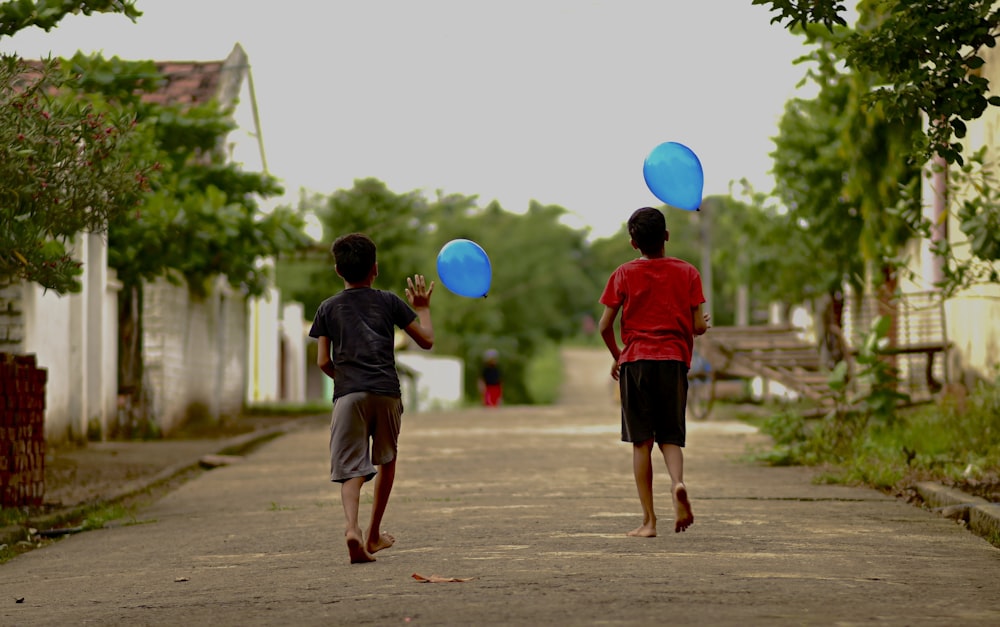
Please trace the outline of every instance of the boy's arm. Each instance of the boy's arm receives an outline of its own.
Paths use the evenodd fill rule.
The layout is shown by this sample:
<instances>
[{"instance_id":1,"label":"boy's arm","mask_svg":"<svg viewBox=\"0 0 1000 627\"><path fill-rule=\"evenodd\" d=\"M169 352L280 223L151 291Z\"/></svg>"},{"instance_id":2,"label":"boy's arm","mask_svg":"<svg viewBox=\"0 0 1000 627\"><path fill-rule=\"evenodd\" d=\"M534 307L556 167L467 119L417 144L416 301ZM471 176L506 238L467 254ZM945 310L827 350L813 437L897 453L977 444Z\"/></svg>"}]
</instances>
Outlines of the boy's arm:
<instances>
[{"instance_id":1,"label":"boy's arm","mask_svg":"<svg viewBox=\"0 0 1000 627\"><path fill-rule=\"evenodd\" d=\"M618 380L618 376L619 366L618 362L621 352L618 346L614 328L614 323L620 308L606 306L599 321L598 328L602 339L609 350L614 360L611 372L612 379Z\"/></svg>"},{"instance_id":2,"label":"boy's arm","mask_svg":"<svg viewBox=\"0 0 1000 627\"><path fill-rule=\"evenodd\" d=\"M325 336L318 337L317 360L317 364L324 374L333 379L335 370L331 357L330 345L330 339Z\"/></svg>"},{"instance_id":3,"label":"boy's arm","mask_svg":"<svg viewBox=\"0 0 1000 627\"><path fill-rule=\"evenodd\" d=\"M709 328L710 316L703 311L703 304L700 304L692 310L693 314L693 323L694 335L698 336L706 333Z\"/></svg>"},{"instance_id":4,"label":"boy's arm","mask_svg":"<svg viewBox=\"0 0 1000 627\"><path fill-rule=\"evenodd\" d=\"M408 277L407 282L408 288L404 291L411 306L417 314L417 318L405 327L404 331L423 349L431 349L434 341L434 334L430 309L430 300L434 285L433 280L428 287L423 275L415 275L412 279Z\"/></svg>"}]
</instances>

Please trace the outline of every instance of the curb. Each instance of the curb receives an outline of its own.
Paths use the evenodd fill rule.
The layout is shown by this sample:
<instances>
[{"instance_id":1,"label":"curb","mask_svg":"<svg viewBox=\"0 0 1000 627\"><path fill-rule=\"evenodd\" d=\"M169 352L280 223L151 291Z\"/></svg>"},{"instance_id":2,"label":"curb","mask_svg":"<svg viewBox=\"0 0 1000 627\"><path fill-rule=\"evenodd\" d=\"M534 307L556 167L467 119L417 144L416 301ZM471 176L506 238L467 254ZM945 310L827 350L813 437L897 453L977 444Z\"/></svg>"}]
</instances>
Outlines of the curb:
<instances>
[{"instance_id":1,"label":"curb","mask_svg":"<svg viewBox=\"0 0 1000 627\"><path fill-rule=\"evenodd\" d=\"M27 531L28 527L45 530L68 521L84 517L87 511L99 505L107 505L116 503L191 469L201 466L201 459L206 455L200 455L195 458L176 463L149 477L133 480L111 494L92 501L71 506L65 509L31 518L21 525L6 527L0 530L0 545L12 545L30 538ZM215 456L238 455L257 445L281 436L316 417L307 416L300 419L289 421L283 424L242 434L222 441Z\"/></svg>"},{"instance_id":2,"label":"curb","mask_svg":"<svg viewBox=\"0 0 1000 627\"><path fill-rule=\"evenodd\" d=\"M992 503L980 497L973 496L956 489L931 482L920 482L914 487L926 504L934 510L950 518L963 521L969 530L984 538L993 545L1000 549L1000 504Z\"/></svg>"}]
</instances>

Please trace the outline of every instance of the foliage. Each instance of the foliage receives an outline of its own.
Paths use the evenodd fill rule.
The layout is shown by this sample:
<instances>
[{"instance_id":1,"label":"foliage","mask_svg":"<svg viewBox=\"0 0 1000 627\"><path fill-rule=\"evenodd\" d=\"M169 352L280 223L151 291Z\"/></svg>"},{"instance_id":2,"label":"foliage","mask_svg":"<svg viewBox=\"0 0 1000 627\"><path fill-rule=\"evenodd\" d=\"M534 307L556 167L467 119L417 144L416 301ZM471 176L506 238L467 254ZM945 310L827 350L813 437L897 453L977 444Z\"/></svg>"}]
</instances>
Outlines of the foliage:
<instances>
[{"instance_id":1,"label":"foliage","mask_svg":"<svg viewBox=\"0 0 1000 627\"><path fill-rule=\"evenodd\" d=\"M559 344L551 343L542 347L528 363L525 369L525 379L526 387L531 403L541 405L555 403L558 399L563 378L563 364Z\"/></svg>"},{"instance_id":2,"label":"foliage","mask_svg":"<svg viewBox=\"0 0 1000 627\"><path fill-rule=\"evenodd\" d=\"M445 352L463 358L466 364L466 389L469 396L473 396L482 353L489 348L497 348L505 375L504 392L506 402L517 404L531 401L525 386L525 369L533 357L546 345L577 334L585 317L592 314L599 290L587 257L585 233L558 222L565 210L560 207L532 202L525 214L511 214L494 202L482 210L469 207L469 198L440 196L432 206L437 227L432 237L434 254L448 241L458 238L470 239L480 244L493 260L493 283L488 297L482 300L458 297L444 290L434 296L442 306L435 314L435 326L441 330L436 343Z\"/></svg>"},{"instance_id":3,"label":"foliage","mask_svg":"<svg viewBox=\"0 0 1000 627\"><path fill-rule=\"evenodd\" d=\"M967 239L965 243L952 245L947 236L934 240L933 231L939 226L921 213L918 203L904 199L892 210L909 224L912 229L923 237L934 242L932 251L943 259L943 278L938 287L946 298L965 288L982 282L1000 283L1000 184L998 180L996 164L987 160L988 148L984 146L971 155L963 166L952 165L948 168L947 175L949 184L948 205L939 219L944 222L951 215L955 217Z\"/></svg>"},{"instance_id":4,"label":"foliage","mask_svg":"<svg viewBox=\"0 0 1000 627\"><path fill-rule=\"evenodd\" d=\"M828 481L869 485L882 490L901 489L916 481L931 480L973 488L980 481L995 481L1000 461L1000 378L990 382L980 381L967 399L910 409L901 413L892 424L871 422L835 454L829 445L832 435L830 422L815 423L792 413L774 415L761 428L771 436L776 448L759 456L761 460L780 465L797 464L815 465L833 464L824 477Z\"/></svg>"},{"instance_id":5,"label":"foliage","mask_svg":"<svg viewBox=\"0 0 1000 627\"><path fill-rule=\"evenodd\" d=\"M762 430L774 439L775 448L762 455L761 459L776 465L806 464L815 465L826 463L841 464L853 458L864 445L872 429L895 428L899 422L899 406L909 400L906 395L898 391L898 376L892 360L883 353L888 344L889 318L879 317L873 322L872 327L859 349L856 362L860 369L857 373L850 373L846 362L840 362L830 375L829 381L835 408L818 421L810 422L796 411L779 412L762 424Z\"/></svg>"},{"instance_id":6,"label":"foliage","mask_svg":"<svg viewBox=\"0 0 1000 627\"><path fill-rule=\"evenodd\" d=\"M930 121L925 130L912 129L910 154L914 161L925 162L938 154L950 163L962 163L962 143L953 140L965 137L966 122L980 118L987 106L1000 104L1000 96L988 96L989 82L977 72L983 66L982 49L995 47L1000 19L1000 8L991 0L945 0L935 3L932 11L923 0L862 0L857 7L863 16L868 15L845 43L845 58L851 68L880 79L870 87L870 100L882 104L890 118L907 118L918 110ZM784 22L786 27L806 27L811 24L822 24L830 31L847 23L841 15L847 9L841 0L753 0L754 5L769 5L775 15L771 22Z\"/></svg>"},{"instance_id":7,"label":"foliage","mask_svg":"<svg viewBox=\"0 0 1000 627\"><path fill-rule=\"evenodd\" d=\"M778 14L772 17L771 22L776 24L786 20L786 26L790 28L797 25L804 28L810 24L822 24L831 29L836 25L847 25L841 14L847 9L844 3L838 0L817 1L813 0L753 0L752 5L771 5L771 11Z\"/></svg>"},{"instance_id":8,"label":"foliage","mask_svg":"<svg viewBox=\"0 0 1000 627\"><path fill-rule=\"evenodd\" d=\"M889 345L890 318L881 315L872 322L872 326L858 350L855 361L860 368L853 383L856 389L860 390L860 395L854 398L847 397L850 383L846 366L839 364L831 375L830 385L832 390L839 395L837 412L842 419L847 413L860 413L864 418L865 423L873 419L882 424L893 424L897 416L897 407L902 403L910 402L906 394L899 392L898 372L891 358L886 356L886 350Z\"/></svg>"},{"instance_id":9,"label":"foliage","mask_svg":"<svg viewBox=\"0 0 1000 627\"><path fill-rule=\"evenodd\" d=\"M777 193L789 210L792 225L802 227L796 235L806 242L810 270L820 268L828 292L835 290L846 280L859 289L863 283L863 261L877 261L882 265L894 263L912 233L905 221L885 209L896 206L904 197L920 203L912 194L904 196L900 189L916 189L920 170L907 162L907 150L910 134L920 123L914 117L891 119L878 103L868 103L864 96L880 78L868 72L843 70L843 42L853 36L849 30L837 28L832 32L811 28L804 33L812 50L799 61L812 63L808 76L820 87L815 99L792 99L786 106L773 153Z\"/></svg>"},{"instance_id":10,"label":"foliage","mask_svg":"<svg viewBox=\"0 0 1000 627\"><path fill-rule=\"evenodd\" d=\"M292 298L303 303L306 317L311 319L321 302L343 288L343 281L335 272L331 248L332 242L341 235L356 232L367 232L376 242L379 273L376 286L403 295L407 277L419 273L431 276L433 268L429 268L426 239L431 227L428 200L418 192L397 194L388 189L382 181L372 178L356 180L351 189L337 191L326 197L315 195L300 200L299 213L315 213L323 227L323 244L278 265L279 283Z\"/></svg>"},{"instance_id":11,"label":"foliage","mask_svg":"<svg viewBox=\"0 0 1000 627\"><path fill-rule=\"evenodd\" d=\"M491 347L498 350L504 375L505 401L513 404L533 402L526 375L530 363L552 343L578 334L583 320L593 314L599 290L595 267L588 253L585 233L560 224L563 208L532 203L525 214L506 213L497 202L483 208L477 206L475 197L439 192L431 199L416 191L397 194L376 179L360 179L349 190L338 190L329 196L303 199L301 209L318 211L329 242L340 234L357 231L368 233L378 246L379 275L375 287L403 294L406 277L418 273L437 280L432 305L436 336L435 353L460 357L465 363L466 396L474 399L482 353ZM436 279L435 256L444 244L459 237L478 242L492 259L492 287L486 299L469 299L452 294ZM306 302L307 316L311 316L321 300L343 289L343 281L334 273L331 255L326 251L278 261L279 285L294 298Z\"/></svg>"},{"instance_id":12,"label":"foliage","mask_svg":"<svg viewBox=\"0 0 1000 627\"><path fill-rule=\"evenodd\" d=\"M824 293L832 281L836 266L823 265L831 250L815 243L816 231L793 213L779 210L764 194L756 192L744 182L740 198L718 197L718 209L712 213L712 256L715 302L713 309L716 324L733 324L738 287L745 286L749 291L751 311L765 308L771 302L804 302Z\"/></svg>"},{"instance_id":13,"label":"foliage","mask_svg":"<svg viewBox=\"0 0 1000 627\"><path fill-rule=\"evenodd\" d=\"M148 184L152 161L138 153L133 113L125 107L95 107L73 93L71 85L57 71L55 61L33 66L7 55L0 59L0 194L5 199L0 206L0 282L24 279L61 293L79 290L80 263L70 256L67 246L79 232L103 232L111 221L131 219Z\"/></svg>"},{"instance_id":14,"label":"foliage","mask_svg":"<svg viewBox=\"0 0 1000 627\"><path fill-rule=\"evenodd\" d=\"M120 13L134 21L143 14L136 9L134 0L16 0L0 3L0 37L10 36L23 29L34 26L50 32L64 17L71 14Z\"/></svg>"},{"instance_id":15,"label":"foliage","mask_svg":"<svg viewBox=\"0 0 1000 627\"><path fill-rule=\"evenodd\" d=\"M923 150L924 162L936 154L950 163L962 163L962 145L952 139L962 139L966 133L966 122L980 118L989 104L1000 105L1000 96L987 97L990 82L976 71L986 62L980 55L983 49L995 47L1000 10L992 0L946 0L935 3L934 10L929 11L926 3L918 0L899 0L890 4L883 0L866 0L861 4L873 7L891 4L891 10L885 12L885 17L871 24L871 30L860 33L851 41L848 64L889 78L893 87L878 87L872 94L893 115L906 116L921 110L929 121L926 138L916 145Z\"/></svg>"},{"instance_id":16,"label":"foliage","mask_svg":"<svg viewBox=\"0 0 1000 627\"><path fill-rule=\"evenodd\" d=\"M208 281L218 275L226 277L230 284L250 294L260 294L268 284L267 267L260 264L260 259L303 247L309 242L302 230L304 222L295 211L283 207L267 214L260 212L258 199L281 194L281 188L270 175L243 171L238 165L227 161L220 148L227 133L234 127L229 112L214 102L192 105L160 104L141 97L158 89L163 80L151 61L130 62L114 59L78 54L62 63L67 82L86 94L94 107L125 107L136 113L136 130L145 159L157 162L157 171L150 181L150 190L136 216L118 217L110 223L109 264L127 287L162 276L176 283L184 279L194 294L205 294Z\"/></svg>"}]
</instances>

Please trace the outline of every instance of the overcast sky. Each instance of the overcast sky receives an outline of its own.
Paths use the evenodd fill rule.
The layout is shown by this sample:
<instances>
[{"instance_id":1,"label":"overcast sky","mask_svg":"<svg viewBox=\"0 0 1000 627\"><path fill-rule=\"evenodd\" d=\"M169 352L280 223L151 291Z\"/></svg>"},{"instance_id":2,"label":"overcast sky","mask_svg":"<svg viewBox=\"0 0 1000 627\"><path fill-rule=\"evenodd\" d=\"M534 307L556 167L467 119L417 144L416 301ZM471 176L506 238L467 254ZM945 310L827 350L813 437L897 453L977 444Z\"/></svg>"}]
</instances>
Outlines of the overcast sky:
<instances>
[{"instance_id":1,"label":"overcast sky","mask_svg":"<svg viewBox=\"0 0 1000 627\"><path fill-rule=\"evenodd\" d=\"M659 203L645 186L641 167L648 152L664 140L685 143L699 156L705 173L705 195L727 193L730 183L746 176L758 191L771 191L771 143L783 108L805 71L791 62L805 51L800 40L770 21L768 11L745 0L357 0L138 0L144 14L135 24L120 16L70 16L49 34L35 28L0 42L0 50L28 57L69 56L78 50L131 59L220 60L239 42L245 49L251 62L269 168L286 185L291 203L301 189L325 194L351 186L356 178L376 177L400 194L417 189L478 196L482 205L496 198L507 211L523 212L531 199L567 208L572 226L589 226L596 237L612 235L636 207Z\"/></svg>"}]
</instances>

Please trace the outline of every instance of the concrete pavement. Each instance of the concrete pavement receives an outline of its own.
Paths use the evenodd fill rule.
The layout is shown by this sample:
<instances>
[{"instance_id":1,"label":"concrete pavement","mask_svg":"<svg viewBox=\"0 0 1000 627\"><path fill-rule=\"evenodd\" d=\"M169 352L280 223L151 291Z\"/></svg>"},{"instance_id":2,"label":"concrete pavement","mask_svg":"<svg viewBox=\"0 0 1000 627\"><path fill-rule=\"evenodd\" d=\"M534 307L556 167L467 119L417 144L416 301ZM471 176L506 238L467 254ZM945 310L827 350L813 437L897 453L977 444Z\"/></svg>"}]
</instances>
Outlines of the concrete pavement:
<instances>
[{"instance_id":1,"label":"concrete pavement","mask_svg":"<svg viewBox=\"0 0 1000 627\"><path fill-rule=\"evenodd\" d=\"M812 484L810 469L761 467L742 461L747 451L765 442L754 430L737 423L691 423L685 472L696 519L690 531L674 535L666 473L661 463L655 469L661 535L651 539L626 538L623 533L639 524L640 513L632 477L630 448L618 441L617 411L606 385L606 359L583 352L575 356L566 397L577 402L549 408L507 408L404 416L397 481L384 526L398 541L372 564L348 564L338 489L327 481L326 429L310 422L267 444L237 464L212 470L138 513L134 523L76 535L0 566L0 624L7 625L495 625L662 624L699 625L1000 624L1000 550L948 519L870 490ZM418 583L413 574L472 579L461 583ZM363 494L363 516L370 506L371 485Z\"/></svg>"}]
</instances>

